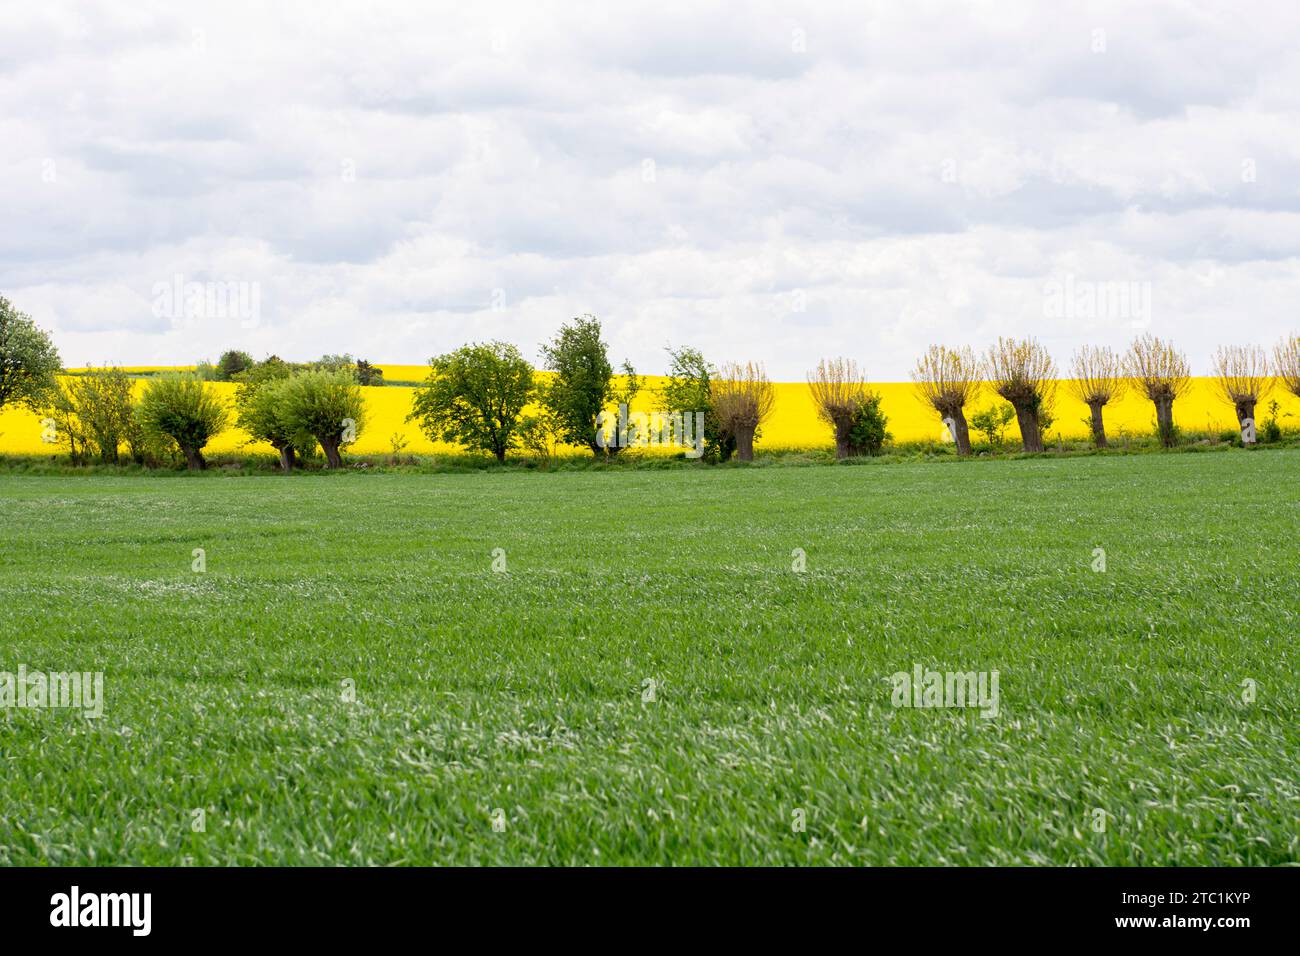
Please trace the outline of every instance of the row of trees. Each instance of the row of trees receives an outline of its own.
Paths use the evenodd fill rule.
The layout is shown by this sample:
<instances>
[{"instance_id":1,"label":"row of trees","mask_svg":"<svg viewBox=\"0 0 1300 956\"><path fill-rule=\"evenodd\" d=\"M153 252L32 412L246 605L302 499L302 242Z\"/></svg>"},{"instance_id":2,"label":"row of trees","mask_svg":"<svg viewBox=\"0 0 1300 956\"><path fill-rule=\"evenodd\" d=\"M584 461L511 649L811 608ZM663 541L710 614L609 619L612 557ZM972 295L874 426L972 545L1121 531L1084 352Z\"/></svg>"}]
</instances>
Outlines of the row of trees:
<instances>
[{"instance_id":1,"label":"row of trees","mask_svg":"<svg viewBox=\"0 0 1300 956\"><path fill-rule=\"evenodd\" d=\"M45 440L67 448L74 463L83 464L96 460L106 463L119 463L124 448L130 458L140 463L160 462L170 455L165 442L145 426L134 398L134 379L120 369L103 369L81 376L55 381L42 411Z\"/></svg>"},{"instance_id":2,"label":"row of trees","mask_svg":"<svg viewBox=\"0 0 1300 956\"><path fill-rule=\"evenodd\" d=\"M193 374L165 374L149 379L138 400L134 396L134 379L118 368L96 369L57 381L47 404L41 410L48 440L68 449L74 463L119 463L124 453L137 463L153 465L181 456L191 470L205 468L204 447L232 422L231 409L203 379ZM276 360L258 364L236 391L234 421L255 440L267 442L278 451L283 469L291 470L299 454L311 454L319 445L329 468L342 466L340 448L358 434L364 422L364 402L358 385L349 373L318 370L290 371L286 364Z\"/></svg>"},{"instance_id":3,"label":"row of trees","mask_svg":"<svg viewBox=\"0 0 1300 956\"><path fill-rule=\"evenodd\" d=\"M342 467L342 448L358 439L365 424L365 403L356 378L346 370L300 369L273 357L240 374L235 399L238 425L255 440L264 441L277 451L283 471L290 472L297 462L299 455L310 454L319 445L328 468Z\"/></svg>"},{"instance_id":4,"label":"row of trees","mask_svg":"<svg viewBox=\"0 0 1300 956\"><path fill-rule=\"evenodd\" d=\"M265 361L282 364L294 370L305 371L310 370L334 372L347 372L354 376L357 384L364 386L381 386L385 384L382 369L363 359L355 359L348 353L338 354L327 354L314 361L306 363L286 363L277 356L272 356ZM215 364L204 360L198 362L195 367L196 376L209 381L236 382L246 373L259 364L248 352L240 350L228 350L221 355Z\"/></svg>"},{"instance_id":5,"label":"row of trees","mask_svg":"<svg viewBox=\"0 0 1300 956\"><path fill-rule=\"evenodd\" d=\"M642 381L627 361L616 374L596 317L583 316L561 326L556 337L541 348L549 378L543 380L513 344L498 342L469 345L431 359L428 380L416 389L410 416L430 438L493 453L499 461L518 446L547 458L561 445L584 447L599 455L615 455L630 444L600 435L600 413L631 404L642 389ZM48 415L58 440L79 461L117 462L124 446L133 459L148 464L174 448L194 470L205 467L203 448L232 421L228 410L202 373L150 378L136 403L131 378L119 369L100 369L57 380L57 354L40 397L29 404ZM234 422L254 439L275 447L285 472L319 446L328 467L342 466L341 449L361 435L366 411L355 369L294 365L275 357L260 362L230 361L223 355L224 378L235 383ZM760 365L732 363L717 370L695 349L671 351L673 367L660 397L665 407L699 413L709 454L721 461L733 455L752 461L755 436L774 406L775 390Z\"/></svg>"},{"instance_id":6,"label":"row of trees","mask_svg":"<svg viewBox=\"0 0 1300 956\"><path fill-rule=\"evenodd\" d=\"M429 437L491 452L501 461L516 444L547 453L558 443L587 447L596 454L617 454L622 446L597 440L599 413L634 398L641 382L627 362L618 386L596 318L586 315L562 327L556 339L542 347L546 367L556 374L550 383L542 384L515 346L499 342L471 345L431 360L430 380L418 391L413 414ZM959 456L972 453L965 410L987 383L1014 411L1025 451L1042 452L1045 432L1053 422L1058 369L1049 352L1034 339L1001 338L981 357L968 347L931 346L917 363L912 375L919 396L948 425ZM696 349L669 349L671 364L658 404L665 410L694 410L704 413L706 454L710 460L753 460L753 443L775 405L775 391L759 363L732 363L716 368ZM1154 404L1158 436L1167 447L1175 444L1174 402L1191 384L1188 361L1171 343L1144 334L1123 355L1107 347L1084 347L1073 355L1069 388L1089 409L1092 438L1097 447L1107 447L1104 407L1134 388ZM859 365L848 358L823 359L806 377L819 417L831 428L838 458L878 453L889 435L880 395L871 390ZM1246 442L1253 442L1255 407L1276 381L1300 397L1300 336L1280 341L1271 358L1258 346L1223 346L1215 354L1215 375L1221 395L1234 407ZM541 415L524 414L530 402L541 405Z\"/></svg>"},{"instance_id":7,"label":"row of trees","mask_svg":"<svg viewBox=\"0 0 1300 956\"><path fill-rule=\"evenodd\" d=\"M238 383L235 402L236 422L256 440L269 442L279 453L284 470L292 468L298 454L322 449L328 468L342 465L340 449L359 434L366 416L360 385L378 383L382 372L349 356L327 356L315 363L291 364L274 357L256 363L246 353L226 352L218 364L190 375L172 374L150 378L138 400L134 396L135 379L119 368L91 369L81 375L61 377L62 363L50 337L8 300L0 296L0 406L21 405L42 416L43 438L68 449L74 462L119 463L124 453L140 464L155 464L180 455L191 469L205 468L204 447L231 422L230 409L205 382L214 378Z\"/></svg>"},{"instance_id":8,"label":"row of trees","mask_svg":"<svg viewBox=\"0 0 1300 956\"><path fill-rule=\"evenodd\" d=\"M1043 451L1043 435L1050 423L1058 373L1053 358L1035 339L1001 339L979 360L971 349L931 346L918 362L912 374L920 395L950 426L959 456L972 452L964 407L974 399L985 381L1015 409L1025 451ZM1154 404L1158 437L1167 448L1175 443L1174 402L1190 388L1191 374L1185 355L1168 342L1148 334L1135 339L1123 355L1107 347L1084 346L1073 355L1069 386L1077 398L1089 407L1092 440L1098 448L1107 447L1104 408L1132 388ZM1276 344L1271 358L1260 346L1228 346L1217 349L1214 359L1215 380L1221 396L1233 406L1246 443L1253 443L1256 405L1276 383L1300 397L1300 337L1292 336Z\"/></svg>"},{"instance_id":9,"label":"row of trees","mask_svg":"<svg viewBox=\"0 0 1300 956\"><path fill-rule=\"evenodd\" d=\"M429 380L417 390L411 416L430 438L490 452L503 461L510 449L519 445L547 458L560 444L586 448L598 455L613 456L638 440L611 440L600 433L601 413L628 406L642 390L642 380L626 360L616 375L597 318L587 314L561 326L555 338L541 347L545 370L553 373L547 381L539 378L514 345L501 342L469 345L431 360ZM656 398L662 412L693 412L702 423L704 454L708 460L753 460L755 439L775 406L775 390L761 364L732 362L716 368L695 348L669 349L670 370ZM540 411L525 413L530 404Z\"/></svg>"},{"instance_id":10,"label":"row of trees","mask_svg":"<svg viewBox=\"0 0 1300 956\"><path fill-rule=\"evenodd\" d=\"M471 344L431 359L429 378L416 391L409 420L415 421L429 438L491 453L502 462L510 449L523 446L546 458L561 444L588 448L598 454L616 454L624 447L616 443L606 447L598 435L597 420L601 412L620 404L630 404L641 389L641 381L629 363L623 362L621 381L611 364L598 320L587 315L562 326L556 337L541 348L546 368L555 374L544 384L515 345L498 341ZM530 405L540 406L540 412L524 415Z\"/></svg>"},{"instance_id":11,"label":"row of trees","mask_svg":"<svg viewBox=\"0 0 1300 956\"><path fill-rule=\"evenodd\" d=\"M429 380L417 390L411 417L430 438L488 451L501 460L518 444L546 457L560 444L589 448L595 455L617 455L629 443L605 440L598 433L601 413L630 404L643 385L628 362L616 376L598 320L588 314L562 326L554 340L541 346L545 369L553 373L548 382L539 378L514 345L498 342L469 345L431 360ZM664 412L692 412L702 417L705 460L753 460L754 442L775 407L775 389L759 362L730 362L716 368L694 347L669 348L670 368L654 403ZM846 359L825 360L808 377L820 417L832 428L839 456L878 453L888 436L880 396L869 389L857 365ZM541 412L525 413L531 404Z\"/></svg>"},{"instance_id":12,"label":"row of trees","mask_svg":"<svg viewBox=\"0 0 1300 956\"><path fill-rule=\"evenodd\" d=\"M416 389L410 419L431 439L489 452L499 460L518 447L548 459L560 445L584 447L599 455L612 456L637 441L607 440L601 414L632 404L644 383L626 360L616 373L597 318L587 315L568 322L540 349L550 377L542 379L514 345L498 341L468 345L431 359L428 379ZM60 380L60 361L51 340L29 318L0 297L0 406L18 402L46 415L53 431L77 461L118 462L123 448L135 461L148 462L179 453L191 468L204 468L203 447L230 422L230 412L201 374L160 376L149 381L138 402L133 399L133 379L120 369L100 369ZM319 447L329 468L342 465L341 450L361 433L366 414L360 387L374 367L346 356L328 356L316 363L292 364L273 356L258 363L244 353L227 352L219 361L220 377L236 383L235 422L254 438L275 447L285 471ZM972 453L966 409L986 383L1014 410L1025 451L1041 451L1052 420L1058 370L1050 354L1035 340L1002 338L979 358L969 347L930 346L912 373L919 398L933 408L950 430L959 456ZM707 460L752 460L754 442L775 405L775 391L762 366L752 362L713 366L696 348L669 349L670 370L656 400L662 410L698 413ZM1104 407L1134 388L1154 404L1159 437L1167 446L1175 443L1174 403L1191 382L1187 358L1169 343L1146 334L1121 355L1110 348L1085 347L1073 355L1069 388L1089 409L1093 442L1106 447ZM878 453L889 435L880 399L855 361L825 358L806 377L818 414L831 430L838 458ZM1300 336L1280 341L1270 356L1259 346L1220 347L1215 356L1216 382L1243 426L1243 440L1251 441L1256 404L1276 382L1300 396Z\"/></svg>"}]
</instances>

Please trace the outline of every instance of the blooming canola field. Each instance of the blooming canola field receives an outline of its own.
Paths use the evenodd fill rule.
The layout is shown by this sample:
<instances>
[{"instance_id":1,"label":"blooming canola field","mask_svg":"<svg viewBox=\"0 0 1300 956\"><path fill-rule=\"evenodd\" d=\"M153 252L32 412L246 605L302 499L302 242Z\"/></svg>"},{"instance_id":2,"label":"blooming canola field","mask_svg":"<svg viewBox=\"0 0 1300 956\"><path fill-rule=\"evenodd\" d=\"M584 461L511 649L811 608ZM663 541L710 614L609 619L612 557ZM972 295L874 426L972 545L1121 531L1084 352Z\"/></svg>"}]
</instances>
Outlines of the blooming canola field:
<instances>
[{"instance_id":1,"label":"blooming canola field","mask_svg":"<svg viewBox=\"0 0 1300 956\"><path fill-rule=\"evenodd\" d=\"M429 454L458 452L458 447L428 440L415 423L407 420L414 394L411 386L390 385L363 388L368 413L357 442L349 448L356 454L392 453L395 443L405 442L402 453ZM819 420L806 382L775 382L776 400L772 418L763 425L756 444L757 449L808 449L829 447L832 443L829 427ZM870 385L881 394L893 441L945 441L947 432L936 414L919 400L912 382L884 382ZM1221 431L1237 428L1233 408L1220 395L1213 378L1193 378L1189 392L1175 404L1175 422L1184 429ZM12 406L0 412L0 454L51 454L52 446L42 440L41 416ZM1149 435L1155 427L1152 404L1132 389L1106 409L1106 430L1113 441L1128 435ZM1088 408L1071 394L1066 381L1057 382L1049 440L1086 438ZM209 453L251 452L272 454L270 447L253 441L232 423L208 445ZM1276 387L1260 403L1257 414L1263 421L1270 400L1279 402L1279 420L1283 426L1300 424L1300 399ZM663 377L645 375L641 392L631 410L655 411ZM427 374L427 365L380 365L388 381L421 381ZM976 411L1003 401L986 385L976 400L966 407L968 421ZM209 385L231 402L236 385L214 382ZM1016 441L1018 434L1014 420L1006 429L1007 441ZM136 367L132 371L159 371L163 369ZM147 378L137 382L137 391L143 389ZM972 426L972 440L980 440Z\"/></svg>"}]
</instances>

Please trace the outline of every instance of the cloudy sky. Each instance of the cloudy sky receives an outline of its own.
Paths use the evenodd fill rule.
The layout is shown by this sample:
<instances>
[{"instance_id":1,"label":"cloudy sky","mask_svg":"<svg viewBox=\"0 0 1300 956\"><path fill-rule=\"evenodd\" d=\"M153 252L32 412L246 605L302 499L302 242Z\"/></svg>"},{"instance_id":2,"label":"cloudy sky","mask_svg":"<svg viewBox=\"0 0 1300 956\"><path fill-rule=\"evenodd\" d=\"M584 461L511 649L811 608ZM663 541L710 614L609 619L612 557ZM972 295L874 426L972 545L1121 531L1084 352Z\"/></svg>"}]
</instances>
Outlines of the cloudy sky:
<instances>
[{"instance_id":1,"label":"cloudy sky","mask_svg":"<svg viewBox=\"0 0 1300 956\"><path fill-rule=\"evenodd\" d=\"M614 353L648 372L663 371L665 344L694 344L715 360L762 359L775 379L798 380L824 354L856 357L876 380L900 380L928 342L983 346L998 335L1036 335L1064 362L1081 342L1122 345L1141 329L1173 337L1202 373L1216 344L1273 340L1300 329L1300 10L1296 4L829 3L400 3L119 3L8 3L0 7L0 292L52 331L66 363L185 364L231 347L301 359L343 350L380 362L416 363L470 340L508 338L531 356L562 320L589 311L601 317Z\"/></svg>"}]
</instances>

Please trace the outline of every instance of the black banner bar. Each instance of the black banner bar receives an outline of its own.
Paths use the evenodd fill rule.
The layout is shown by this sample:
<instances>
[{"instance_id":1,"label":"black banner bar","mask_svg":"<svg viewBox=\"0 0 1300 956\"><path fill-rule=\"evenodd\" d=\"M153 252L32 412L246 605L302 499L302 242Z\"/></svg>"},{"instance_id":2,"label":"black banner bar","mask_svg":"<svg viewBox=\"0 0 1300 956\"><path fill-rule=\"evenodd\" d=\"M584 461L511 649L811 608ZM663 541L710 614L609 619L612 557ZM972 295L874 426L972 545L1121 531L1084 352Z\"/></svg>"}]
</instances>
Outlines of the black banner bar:
<instances>
[{"instance_id":1,"label":"black banner bar","mask_svg":"<svg viewBox=\"0 0 1300 956\"><path fill-rule=\"evenodd\" d=\"M992 941L988 933L1026 932L1038 940L1133 939L1181 943L1196 938L1220 945L1292 934L1296 926L1299 869L758 869L742 870L308 869L254 868L246 869L0 869L0 906L7 943L33 937L115 938L121 941L208 942L374 943L375 932L427 933L431 926L490 929L494 942L519 932L530 942L583 931L584 922L645 927L688 919L701 927L699 940L761 939L788 920L820 932L841 929L857 934L904 930L922 932L927 941Z\"/></svg>"}]
</instances>

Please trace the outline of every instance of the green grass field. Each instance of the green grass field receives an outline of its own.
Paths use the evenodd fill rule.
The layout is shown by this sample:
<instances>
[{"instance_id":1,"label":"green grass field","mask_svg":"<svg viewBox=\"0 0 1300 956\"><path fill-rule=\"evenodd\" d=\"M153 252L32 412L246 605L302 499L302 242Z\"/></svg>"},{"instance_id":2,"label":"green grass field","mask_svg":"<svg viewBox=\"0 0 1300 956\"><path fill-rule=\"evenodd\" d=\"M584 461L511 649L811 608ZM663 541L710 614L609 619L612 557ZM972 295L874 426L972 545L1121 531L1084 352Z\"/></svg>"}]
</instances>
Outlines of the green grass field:
<instances>
[{"instance_id":1,"label":"green grass field","mask_svg":"<svg viewBox=\"0 0 1300 956\"><path fill-rule=\"evenodd\" d=\"M104 672L104 717L14 707L0 712L0 863L17 864L533 864L1276 864L1300 862L1300 694L1296 680L1300 451L1240 452L931 464L442 475L0 477L0 670ZM890 675L917 665L936 670L1000 672L1000 713L892 707ZM806 572L792 572L793 549L806 551ZM1106 549L1106 572L1092 571L1095 547ZM193 549L205 549L206 571L192 571ZM506 571L493 571L495 548L505 549Z\"/></svg>"}]
</instances>

